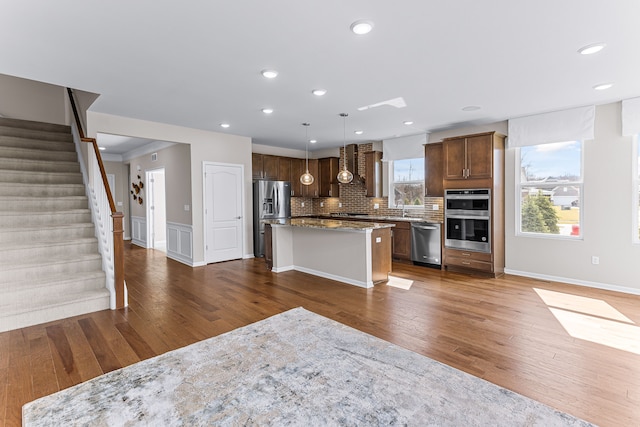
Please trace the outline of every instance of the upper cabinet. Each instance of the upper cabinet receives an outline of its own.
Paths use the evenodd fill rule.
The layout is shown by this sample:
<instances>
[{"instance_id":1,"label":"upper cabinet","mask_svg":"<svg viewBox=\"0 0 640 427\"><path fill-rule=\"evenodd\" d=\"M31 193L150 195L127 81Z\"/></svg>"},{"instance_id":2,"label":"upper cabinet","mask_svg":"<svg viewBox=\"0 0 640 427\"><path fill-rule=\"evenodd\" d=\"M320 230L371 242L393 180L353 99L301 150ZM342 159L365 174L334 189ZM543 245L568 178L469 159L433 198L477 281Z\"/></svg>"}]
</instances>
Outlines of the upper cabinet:
<instances>
[{"instance_id":1,"label":"upper cabinet","mask_svg":"<svg viewBox=\"0 0 640 427\"><path fill-rule=\"evenodd\" d=\"M378 151L364 152L365 160L365 197L382 197L382 153Z\"/></svg>"},{"instance_id":2,"label":"upper cabinet","mask_svg":"<svg viewBox=\"0 0 640 427\"><path fill-rule=\"evenodd\" d=\"M308 168L309 172L314 178L314 182L310 185L302 185L302 193L303 197L318 197L319 189L319 166L318 159L308 159ZM302 159L303 168L306 172L306 163L304 159ZM299 183L299 175L297 176L298 181Z\"/></svg>"},{"instance_id":3,"label":"upper cabinet","mask_svg":"<svg viewBox=\"0 0 640 427\"><path fill-rule=\"evenodd\" d=\"M443 139L444 180L460 180L491 179L494 174L494 153L498 150L504 150L504 136L494 132L492 132ZM457 184L451 184L453 188Z\"/></svg>"},{"instance_id":4,"label":"upper cabinet","mask_svg":"<svg viewBox=\"0 0 640 427\"><path fill-rule=\"evenodd\" d=\"M425 196L434 197L443 197L444 193L443 188L443 144L439 142L437 143L430 143L425 145Z\"/></svg>"},{"instance_id":5,"label":"upper cabinet","mask_svg":"<svg viewBox=\"0 0 640 427\"><path fill-rule=\"evenodd\" d=\"M300 181L300 176L304 173L305 165L305 160L296 158L289 159L290 165L290 172L291 192L292 197L303 197L303 187L304 187Z\"/></svg>"},{"instance_id":6,"label":"upper cabinet","mask_svg":"<svg viewBox=\"0 0 640 427\"><path fill-rule=\"evenodd\" d=\"M279 175L279 156L267 155L256 153L252 153L252 178L254 179L277 180Z\"/></svg>"},{"instance_id":7,"label":"upper cabinet","mask_svg":"<svg viewBox=\"0 0 640 427\"><path fill-rule=\"evenodd\" d=\"M319 174L316 178L319 182L319 186L318 191L319 197L339 197L339 185L337 179L339 164L339 158L335 157L330 157L328 158L322 158L318 160Z\"/></svg>"}]
</instances>

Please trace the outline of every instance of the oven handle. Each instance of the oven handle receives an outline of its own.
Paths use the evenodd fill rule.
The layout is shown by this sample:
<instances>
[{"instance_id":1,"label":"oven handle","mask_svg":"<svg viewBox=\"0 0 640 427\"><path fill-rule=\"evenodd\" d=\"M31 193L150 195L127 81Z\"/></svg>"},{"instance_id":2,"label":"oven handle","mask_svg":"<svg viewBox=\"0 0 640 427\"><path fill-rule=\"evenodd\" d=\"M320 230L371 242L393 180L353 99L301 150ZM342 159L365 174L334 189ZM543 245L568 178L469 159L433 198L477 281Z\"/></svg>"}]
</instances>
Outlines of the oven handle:
<instances>
[{"instance_id":1,"label":"oven handle","mask_svg":"<svg viewBox=\"0 0 640 427\"><path fill-rule=\"evenodd\" d=\"M482 219L489 220L491 216L487 215L453 215L445 214L445 219L449 218L454 219Z\"/></svg>"}]
</instances>

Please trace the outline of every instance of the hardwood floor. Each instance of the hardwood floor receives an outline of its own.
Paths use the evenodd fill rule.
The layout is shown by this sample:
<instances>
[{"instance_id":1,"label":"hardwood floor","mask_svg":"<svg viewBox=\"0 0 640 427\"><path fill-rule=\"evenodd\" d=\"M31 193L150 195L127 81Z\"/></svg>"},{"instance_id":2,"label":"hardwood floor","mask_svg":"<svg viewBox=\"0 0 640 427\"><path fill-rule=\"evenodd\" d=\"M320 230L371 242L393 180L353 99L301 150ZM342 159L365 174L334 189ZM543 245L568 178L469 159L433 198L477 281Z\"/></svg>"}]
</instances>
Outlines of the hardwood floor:
<instances>
[{"instance_id":1,"label":"hardwood floor","mask_svg":"<svg viewBox=\"0 0 640 427\"><path fill-rule=\"evenodd\" d=\"M584 419L603 426L640 426L640 297L513 276L496 279L486 279L394 262L394 275L416 281L409 290L380 285L368 290L296 272L274 274L266 270L262 259L239 260L192 268L166 258L163 253L127 246L126 279L129 291L129 308L117 311L104 311L0 334L0 426L21 425L21 407L24 403L153 356L214 336L299 306L374 335Z\"/></svg>"}]
</instances>

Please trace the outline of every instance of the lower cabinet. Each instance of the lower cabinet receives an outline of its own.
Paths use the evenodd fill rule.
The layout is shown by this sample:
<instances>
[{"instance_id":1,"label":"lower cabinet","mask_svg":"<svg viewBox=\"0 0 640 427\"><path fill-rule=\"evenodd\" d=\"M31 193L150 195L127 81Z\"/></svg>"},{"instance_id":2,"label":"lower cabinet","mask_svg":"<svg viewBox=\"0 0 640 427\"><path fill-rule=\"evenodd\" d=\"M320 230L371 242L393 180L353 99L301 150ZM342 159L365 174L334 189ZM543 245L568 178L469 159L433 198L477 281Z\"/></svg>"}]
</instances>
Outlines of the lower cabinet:
<instances>
[{"instance_id":1,"label":"lower cabinet","mask_svg":"<svg viewBox=\"0 0 640 427\"><path fill-rule=\"evenodd\" d=\"M272 270L273 266L273 258L272 235L272 228L270 224L265 224L264 239L264 257L266 265L268 270Z\"/></svg>"},{"instance_id":2,"label":"lower cabinet","mask_svg":"<svg viewBox=\"0 0 640 427\"><path fill-rule=\"evenodd\" d=\"M399 221L394 223L395 225L392 230L393 239L392 240L392 256L394 259L411 261L411 223L407 221Z\"/></svg>"},{"instance_id":3,"label":"lower cabinet","mask_svg":"<svg viewBox=\"0 0 640 427\"><path fill-rule=\"evenodd\" d=\"M447 266L460 267L460 268L477 270L488 273L494 273L494 266L491 252L487 253L446 248L445 248L444 253Z\"/></svg>"}]
</instances>

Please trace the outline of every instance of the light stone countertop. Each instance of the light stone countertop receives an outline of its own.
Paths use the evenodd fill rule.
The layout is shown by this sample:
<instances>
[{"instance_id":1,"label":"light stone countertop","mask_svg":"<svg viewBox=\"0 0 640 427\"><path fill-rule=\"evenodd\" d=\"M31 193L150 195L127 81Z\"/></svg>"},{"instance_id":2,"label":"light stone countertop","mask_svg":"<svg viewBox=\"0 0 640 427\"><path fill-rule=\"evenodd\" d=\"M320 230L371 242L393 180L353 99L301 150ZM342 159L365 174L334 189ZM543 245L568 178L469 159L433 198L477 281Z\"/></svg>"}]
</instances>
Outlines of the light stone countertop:
<instances>
[{"instance_id":1,"label":"light stone countertop","mask_svg":"<svg viewBox=\"0 0 640 427\"><path fill-rule=\"evenodd\" d=\"M265 224L280 225L287 225L296 227L317 228L321 229L344 230L362 230L388 228L394 227L394 224L386 223L368 222L348 220L327 219L309 218L292 218L285 221L279 220L265 220Z\"/></svg>"}]
</instances>

